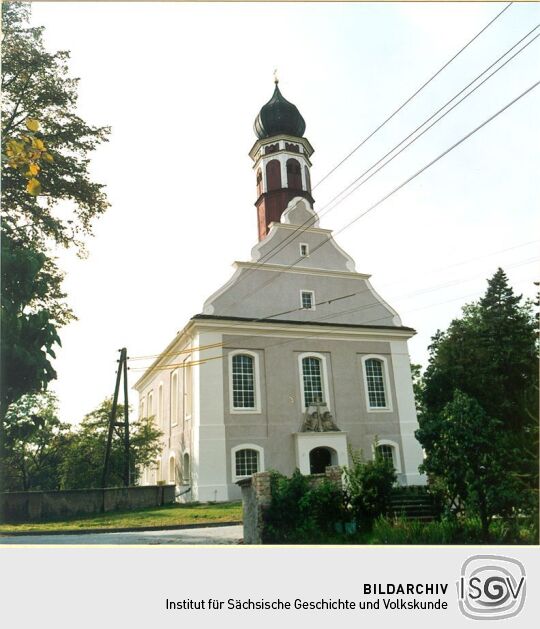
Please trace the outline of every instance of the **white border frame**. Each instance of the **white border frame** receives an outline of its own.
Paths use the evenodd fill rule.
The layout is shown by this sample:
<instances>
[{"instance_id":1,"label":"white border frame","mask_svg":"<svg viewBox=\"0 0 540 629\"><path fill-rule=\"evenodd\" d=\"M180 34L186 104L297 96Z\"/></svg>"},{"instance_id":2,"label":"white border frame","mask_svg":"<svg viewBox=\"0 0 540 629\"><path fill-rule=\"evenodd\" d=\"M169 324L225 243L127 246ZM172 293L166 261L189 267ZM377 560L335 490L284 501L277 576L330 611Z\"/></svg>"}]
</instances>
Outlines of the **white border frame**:
<instances>
[{"instance_id":1,"label":"white border frame","mask_svg":"<svg viewBox=\"0 0 540 629\"><path fill-rule=\"evenodd\" d=\"M391 446L393 450L393 462L396 473L402 474L401 456L399 444L397 442L387 439L378 439L376 444L372 444L372 455L375 460L375 447L386 445Z\"/></svg>"},{"instance_id":2,"label":"white border frame","mask_svg":"<svg viewBox=\"0 0 540 629\"><path fill-rule=\"evenodd\" d=\"M324 390L325 404L331 412L330 393L328 380L327 357L321 353L313 352L303 352L298 355L298 365L300 382L301 402L301 406L302 412L306 412L307 408L305 405L305 397L302 362L304 358L313 357L321 360L322 370L322 383Z\"/></svg>"},{"instance_id":3,"label":"white border frame","mask_svg":"<svg viewBox=\"0 0 540 629\"><path fill-rule=\"evenodd\" d=\"M384 413L393 412L392 397L392 391L390 385L390 381L388 367L388 362L386 357L381 355L370 354L361 356L362 368L362 373L364 386L366 406L367 412ZM366 361L372 359L380 360L383 364L383 375L386 401L387 403L385 407L374 407L370 406L366 367L365 365Z\"/></svg>"},{"instance_id":4,"label":"white border frame","mask_svg":"<svg viewBox=\"0 0 540 629\"><path fill-rule=\"evenodd\" d=\"M250 449L258 451L258 468L257 472L261 472L265 471L264 460L264 448L258 445L249 443L244 443L231 448L231 474L233 482L236 482L244 478L248 478L252 475L240 476L236 476L236 453L241 450Z\"/></svg>"},{"instance_id":5,"label":"white border frame","mask_svg":"<svg viewBox=\"0 0 540 629\"><path fill-rule=\"evenodd\" d=\"M259 357L258 353L251 350L237 349L228 353L228 369L229 391L229 412L232 414L261 414L261 391L260 380ZM232 360L234 355L246 355L251 356L254 360L254 390L255 406L250 408L243 407L241 408L237 408L233 406L233 393Z\"/></svg>"},{"instance_id":6,"label":"white border frame","mask_svg":"<svg viewBox=\"0 0 540 629\"><path fill-rule=\"evenodd\" d=\"M313 290L305 289L300 289L299 293L300 297L300 311L315 311L316 309L316 304L315 293ZM310 293L312 297L312 307L310 308L304 308L303 305L303 298L302 300L303 293Z\"/></svg>"},{"instance_id":7,"label":"white border frame","mask_svg":"<svg viewBox=\"0 0 540 629\"><path fill-rule=\"evenodd\" d=\"M158 386L157 393L156 421L157 425L160 429L164 427L164 400L163 385L163 381L160 381Z\"/></svg>"},{"instance_id":8,"label":"white border frame","mask_svg":"<svg viewBox=\"0 0 540 629\"><path fill-rule=\"evenodd\" d=\"M299 251L300 255L302 258L306 258L310 257L309 246L309 244L304 242L300 242L302 243L299 243ZM302 247L305 246L306 248L307 253L305 254L306 255L302 254Z\"/></svg>"}]
</instances>

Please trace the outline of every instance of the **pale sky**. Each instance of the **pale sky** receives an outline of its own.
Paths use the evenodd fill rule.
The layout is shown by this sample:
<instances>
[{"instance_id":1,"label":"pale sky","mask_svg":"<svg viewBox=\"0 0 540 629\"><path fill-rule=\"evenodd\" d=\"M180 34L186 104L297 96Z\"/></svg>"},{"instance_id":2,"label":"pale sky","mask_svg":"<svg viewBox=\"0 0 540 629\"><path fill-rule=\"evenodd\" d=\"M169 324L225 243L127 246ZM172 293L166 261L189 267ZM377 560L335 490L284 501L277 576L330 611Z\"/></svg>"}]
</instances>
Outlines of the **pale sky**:
<instances>
[{"instance_id":1,"label":"pale sky","mask_svg":"<svg viewBox=\"0 0 540 629\"><path fill-rule=\"evenodd\" d=\"M118 347L127 346L130 357L158 354L193 315L201 311L204 300L231 277L233 260L248 260L256 239L255 180L248 153L255 139L252 128L254 117L273 92L272 72L277 66L283 95L297 105L307 123L306 136L314 147L312 178L313 185L382 122L505 6L494 3L269 4L103 3L34 3L32 24L44 25L47 48L71 50L71 74L80 78L79 114L92 124L112 126L111 140L92 155L92 173L97 181L106 184L111 209L95 223L95 237L87 241L89 256L85 261L61 252L60 263L67 273L65 287L79 320L60 331L63 344L55 364L59 376L53 387L60 399L62 420L77 422L113 391ZM336 239L356 261L358 272L371 274L374 287L418 333L409 343L412 361L426 365L429 338L459 314L462 305L481 296L498 265L505 268L516 291L532 297L538 276L539 242L537 211L540 86ZM318 210L540 22L540 5L515 3L481 36L400 113L313 192ZM321 220L321 226L337 230L537 81L540 38L384 169ZM132 368L146 366L150 361L131 361ZM142 374L132 370L130 385ZM131 391L133 407L137 408L136 392Z\"/></svg>"}]
</instances>

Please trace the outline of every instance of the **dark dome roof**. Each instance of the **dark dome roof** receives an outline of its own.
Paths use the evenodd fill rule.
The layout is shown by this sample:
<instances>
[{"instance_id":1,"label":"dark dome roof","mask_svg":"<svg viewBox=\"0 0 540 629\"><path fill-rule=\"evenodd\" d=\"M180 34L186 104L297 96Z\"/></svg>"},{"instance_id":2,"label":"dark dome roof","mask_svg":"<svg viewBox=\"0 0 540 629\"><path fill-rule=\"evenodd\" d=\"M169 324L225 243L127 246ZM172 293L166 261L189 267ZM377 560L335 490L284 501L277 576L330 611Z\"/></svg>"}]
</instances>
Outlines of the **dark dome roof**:
<instances>
[{"instance_id":1,"label":"dark dome roof","mask_svg":"<svg viewBox=\"0 0 540 629\"><path fill-rule=\"evenodd\" d=\"M266 138L281 134L291 135L297 137L302 137L305 131L306 126L303 118L295 105L287 101L282 95L276 82L274 93L272 97L261 109L254 123L254 129L256 136L260 139Z\"/></svg>"}]
</instances>

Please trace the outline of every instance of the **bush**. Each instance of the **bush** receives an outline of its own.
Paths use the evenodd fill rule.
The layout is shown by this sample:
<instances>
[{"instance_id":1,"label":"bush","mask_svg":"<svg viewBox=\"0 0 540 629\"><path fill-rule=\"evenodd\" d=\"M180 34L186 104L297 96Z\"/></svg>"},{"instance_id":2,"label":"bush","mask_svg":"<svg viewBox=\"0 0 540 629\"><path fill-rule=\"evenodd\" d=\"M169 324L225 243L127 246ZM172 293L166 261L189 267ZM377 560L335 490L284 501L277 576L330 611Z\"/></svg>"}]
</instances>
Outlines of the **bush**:
<instances>
[{"instance_id":1,"label":"bush","mask_svg":"<svg viewBox=\"0 0 540 629\"><path fill-rule=\"evenodd\" d=\"M265 524L263 532L263 543L289 543L294 544L327 542L334 529L337 522L343 521L346 516L344 508L342 491L329 481L325 479L319 484L312 486L308 478L296 470L290 479L275 472L271 475L271 488L272 498L271 503L264 515Z\"/></svg>"},{"instance_id":2,"label":"bush","mask_svg":"<svg viewBox=\"0 0 540 629\"><path fill-rule=\"evenodd\" d=\"M346 498L358 525L361 530L370 530L375 519L379 516L387 514L390 504L393 486L396 480L396 474L391 462L381 457L375 447L376 454L374 460L364 461L360 453L350 452L352 466L344 468L346 483Z\"/></svg>"},{"instance_id":3,"label":"bush","mask_svg":"<svg viewBox=\"0 0 540 629\"><path fill-rule=\"evenodd\" d=\"M379 516L374 522L370 544L420 544L424 545L436 544L440 545L463 544L484 544L482 524L479 518L453 519L448 519L441 521L424 522L399 518L392 519ZM529 525L525 520L518 526L510 526L502 520L497 520L491 523L489 531L490 543L497 544L538 544L534 531L534 527Z\"/></svg>"}]
</instances>

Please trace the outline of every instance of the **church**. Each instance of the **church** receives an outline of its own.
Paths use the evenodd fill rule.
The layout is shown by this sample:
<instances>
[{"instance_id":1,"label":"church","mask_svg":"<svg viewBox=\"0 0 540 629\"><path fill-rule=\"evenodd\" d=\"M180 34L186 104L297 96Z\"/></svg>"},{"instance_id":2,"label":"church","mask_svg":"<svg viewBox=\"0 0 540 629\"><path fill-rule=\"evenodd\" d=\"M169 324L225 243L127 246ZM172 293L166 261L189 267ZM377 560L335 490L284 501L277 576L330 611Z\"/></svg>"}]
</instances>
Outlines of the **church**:
<instances>
[{"instance_id":1,"label":"church","mask_svg":"<svg viewBox=\"0 0 540 629\"><path fill-rule=\"evenodd\" d=\"M296 106L282 96L277 80L272 98L261 108L254 125L256 140L250 152L255 176L258 238L249 261L234 263L235 271L230 280L207 299L200 314L194 315L137 382L140 416L153 416L162 434L162 452L155 465L141 471L141 484L175 483L183 500L224 501L241 498L237 481L258 471L276 470L290 476L297 467L303 474L322 473L328 465L348 465L350 449L372 458L375 448L393 463L400 485L416 485L426 483L418 468L422 461L422 450L414 435L417 423L407 342L416 332L403 324L397 312L378 295L370 283L368 274L356 271L354 260L334 241L331 231L320 226L311 192L310 172L313 147L305 136L306 123Z\"/></svg>"}]
</instances>

